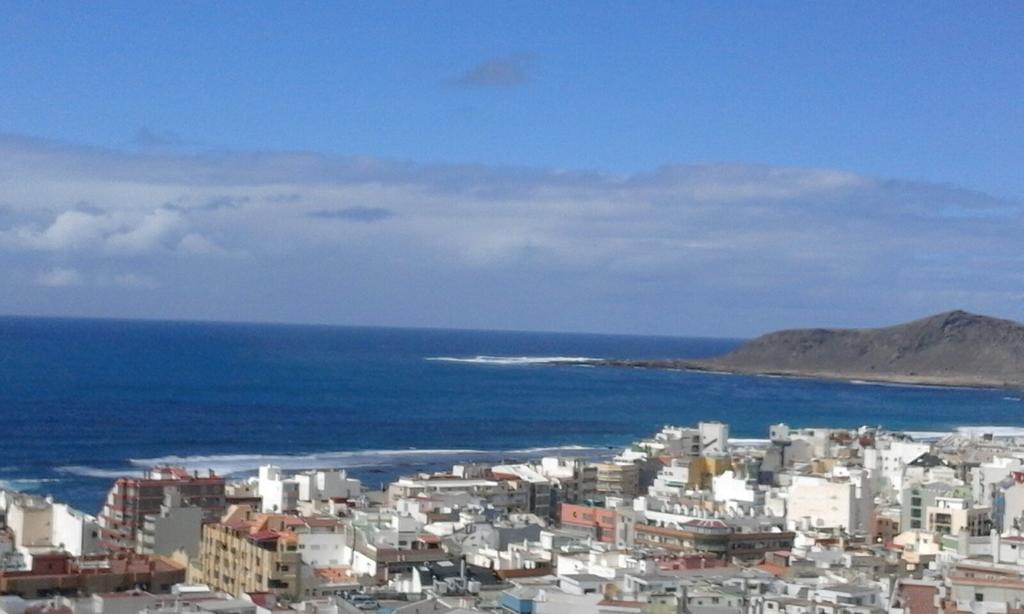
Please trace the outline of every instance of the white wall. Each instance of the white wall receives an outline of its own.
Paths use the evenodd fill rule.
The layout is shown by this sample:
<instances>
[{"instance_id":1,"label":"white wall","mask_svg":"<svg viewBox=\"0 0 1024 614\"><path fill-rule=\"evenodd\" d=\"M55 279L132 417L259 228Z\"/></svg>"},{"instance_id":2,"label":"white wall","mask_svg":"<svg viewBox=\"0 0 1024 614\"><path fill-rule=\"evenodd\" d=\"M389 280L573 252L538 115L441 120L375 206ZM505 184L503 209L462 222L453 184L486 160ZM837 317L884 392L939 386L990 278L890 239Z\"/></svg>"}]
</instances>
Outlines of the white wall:
<instances>
[{"instance_id":1,"label":"white wall","mask_svg":"<svg viewBox=\"0 0 1024 614\"><path fill-rule=\"evenodd\" d=\"M888 449L879 450L879 473L881 480L880 488L888 487L895 491L903 489L903 478L905 465L931 450L931 445L923 442L891 441Z\"/></svg>"},{"instance_id":2,"label":"white wall","mask_svg":"<svg viewBox=\"0 0 1024 614\"><path fill-rule=\"evenodd\" d=\"M727 450L727 444L729 436L729 428L727 424L719 422L700 422L698 425L702 450L703 454L724 454Z\"/></svg>"},{"instance_id":3,"label":"white wall","mask_svg":"<svg viewBox=\"0 0 1024 614\"><path fill-rule=\"evenodd\" d=\"M52 533L52 506L41 507L25 506L14 504L8 509L7 520L8 525L15 533L16 545L22 547L55 545L51 543Z\"/></svg>"},{"instance_id":4,"label":"white wall","mask_svg":"<svg viewBox=\"0 0 1024 614\"><path fill-rule=\"evenodd\" d=\"M284 479L280 469L276 466L266 465L259 468L258 487L262 512L285 512L294 511L297 507L299 484L292 479Z\"/></svg>"},{"instance_id":5,"label":"white wall","mask_svg":"<svg viewBox=\"0 0 1024 614\"><path fill-rule=\"evenodd\" d=\"M853 508L855 499L854 485L848 481L833 482L823 477L811 476L795 476L788 492L787 511L787 525L791 530L799 528L804 518L809 518L812 527L821 528L830 528L845 527L849 532L853 530L855 513Z\"/></svg>"},{"instance_id":6,"label":"white wall","mask_svg":"<svg viewBox=\"0 0 1024 614\"><path fill-rule=\"evenodd\" d=\"M322 533L298 533L298 549L301 560L304 564L314 567L338 566L345 563L345 554L344 550L345 538L344 532L331 533L326 532Z\"/></svg>"},{"instance_id":7,"label":"white wall","mask_svg":"<svg viewBox=\"0 0 1024 614\"><path fill-rule=\"evenodd\" d=\"M52 540L55 545L64 544L64 548L71 554L75 556L99 553L104 550L99 543L99 526L95 519L71 508L66 504L53 504L52 519Z\"/></svg>"},{"instance_id":8,"label":"white wall","mask_svg":"<svg viewBox=\"0 0 1024 614\"><path fill-rule=\"evenodd\" d=\"M736 477L734 472L730 470L712 478L712 488L714 500L722 502L729 501L736 501L749 503L753 503L757 502L758 491L748 483L746 479Z\"/></svg>"}]
</instances>

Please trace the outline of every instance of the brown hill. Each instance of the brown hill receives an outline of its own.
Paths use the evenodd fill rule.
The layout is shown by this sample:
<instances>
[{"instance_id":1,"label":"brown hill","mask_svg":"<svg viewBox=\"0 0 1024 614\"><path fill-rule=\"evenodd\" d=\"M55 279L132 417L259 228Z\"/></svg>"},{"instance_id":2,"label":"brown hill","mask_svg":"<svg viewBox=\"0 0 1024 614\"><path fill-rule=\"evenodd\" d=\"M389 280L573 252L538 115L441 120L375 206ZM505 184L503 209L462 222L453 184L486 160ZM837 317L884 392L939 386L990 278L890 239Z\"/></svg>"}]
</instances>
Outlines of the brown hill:
<instances>
[{"instance_id":1,"label":"brown hill","mask_svg":"<svg viewBox=\"0 0 1024 614\"><path fill-rule=\"evenodd\" d=\"M1016 322L958 311L950 311L896 326L872 329L809 329L780 331L759 337L720 357L699 361L688 361L683 367L734 372L867 380L924 384L983 386L1024 386L1024 325Z\"/></svg>"}]
</instances>

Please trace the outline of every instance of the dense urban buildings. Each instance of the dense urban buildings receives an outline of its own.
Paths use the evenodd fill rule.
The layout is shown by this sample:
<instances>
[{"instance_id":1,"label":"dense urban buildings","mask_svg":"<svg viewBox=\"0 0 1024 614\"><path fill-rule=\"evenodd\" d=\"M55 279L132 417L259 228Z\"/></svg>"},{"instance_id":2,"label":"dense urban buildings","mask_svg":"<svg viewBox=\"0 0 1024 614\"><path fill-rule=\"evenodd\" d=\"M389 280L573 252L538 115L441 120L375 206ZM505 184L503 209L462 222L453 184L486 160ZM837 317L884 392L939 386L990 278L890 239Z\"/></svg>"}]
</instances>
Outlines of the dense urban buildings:
<instances>
[{"instance_id":1,"label":"dense urban buildings","mask_svg":"<svg viewBox=\"0 0 1024 614\"><path fill-rule=\"evenodd\" d=\"M919 438L871 427L855 429L770 427L764 440L733 440L725 423L705 422L692 427L671 426L599 461L557 457L496 463L461 463L444 472L403 476L382 491L365 489L341 469L317 468L289 473L273 465L252 468L252 477L233 479L158 466L141 478L116 479L98 519L37 495L0 490L0 612L138 612L431 612L781 614L1010 614L1024 610L1024 437L969 431Z\"/></svg>"}]
</instances>

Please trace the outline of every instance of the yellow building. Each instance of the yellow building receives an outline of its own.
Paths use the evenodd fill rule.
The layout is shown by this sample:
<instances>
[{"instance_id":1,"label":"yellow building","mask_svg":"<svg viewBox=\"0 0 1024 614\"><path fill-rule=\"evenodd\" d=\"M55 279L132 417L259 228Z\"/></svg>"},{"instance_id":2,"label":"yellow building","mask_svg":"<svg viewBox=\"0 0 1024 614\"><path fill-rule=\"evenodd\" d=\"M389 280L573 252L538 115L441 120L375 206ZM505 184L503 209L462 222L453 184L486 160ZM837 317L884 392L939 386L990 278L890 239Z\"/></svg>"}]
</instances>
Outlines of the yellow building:
<instances>
[{"instance_id":1,"label":"yellow building","mask_svg":"<svg viewBox=\"0 0 1024 614\"><path fill-rule=\"evenodd\" d=\"M698 490L709 490L712 486L712 478L716 476L720 475L726 471L733 469L732 459L727 456L697 456L689 459L688 485L692 488Z\"/></svg>"},{"instance_id":2,"label":"yellow building","mask_svg":"<svg viewBox=\"0 0 1024 614\"><path fill-rule=\"evenodd\" d=\"M200 567L199 572L202 582L214 589L238 595L244 592L272 592L276 594L295 596L299 595L300 561L296 533L289 527L298 520L289 515L256 513L247 505L231 507L220 523L204 525L199 557Z\"/></svg>"}]
</instances>

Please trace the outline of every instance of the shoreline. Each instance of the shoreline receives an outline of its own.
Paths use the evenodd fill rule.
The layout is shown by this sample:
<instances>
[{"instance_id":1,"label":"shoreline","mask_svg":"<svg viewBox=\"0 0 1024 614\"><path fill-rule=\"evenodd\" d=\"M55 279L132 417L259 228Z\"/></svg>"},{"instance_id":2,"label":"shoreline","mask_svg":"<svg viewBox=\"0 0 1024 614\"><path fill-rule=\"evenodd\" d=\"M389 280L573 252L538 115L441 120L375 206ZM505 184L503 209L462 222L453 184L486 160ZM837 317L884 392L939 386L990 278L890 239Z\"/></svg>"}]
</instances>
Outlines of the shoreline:
<instances>
[{"instance_id":1,"label":"shoreline","mask_svg":"<svg viewBox=\"0 0 1024 614\"><path fill-rule=\"evenodd\" d=\"M842 382L857 385L859 384L951 389L1019 391L1024 390L1024 384L979 378L867 373L843 373L832 371L816 371L732 368L696 361L677 359L598 359L584 363L596 367L674 370L723 375L739 375ZM570 363L550 363L564 365ZM571 364L580 365L580 361Z\"/></svg>"}]
</instances>

